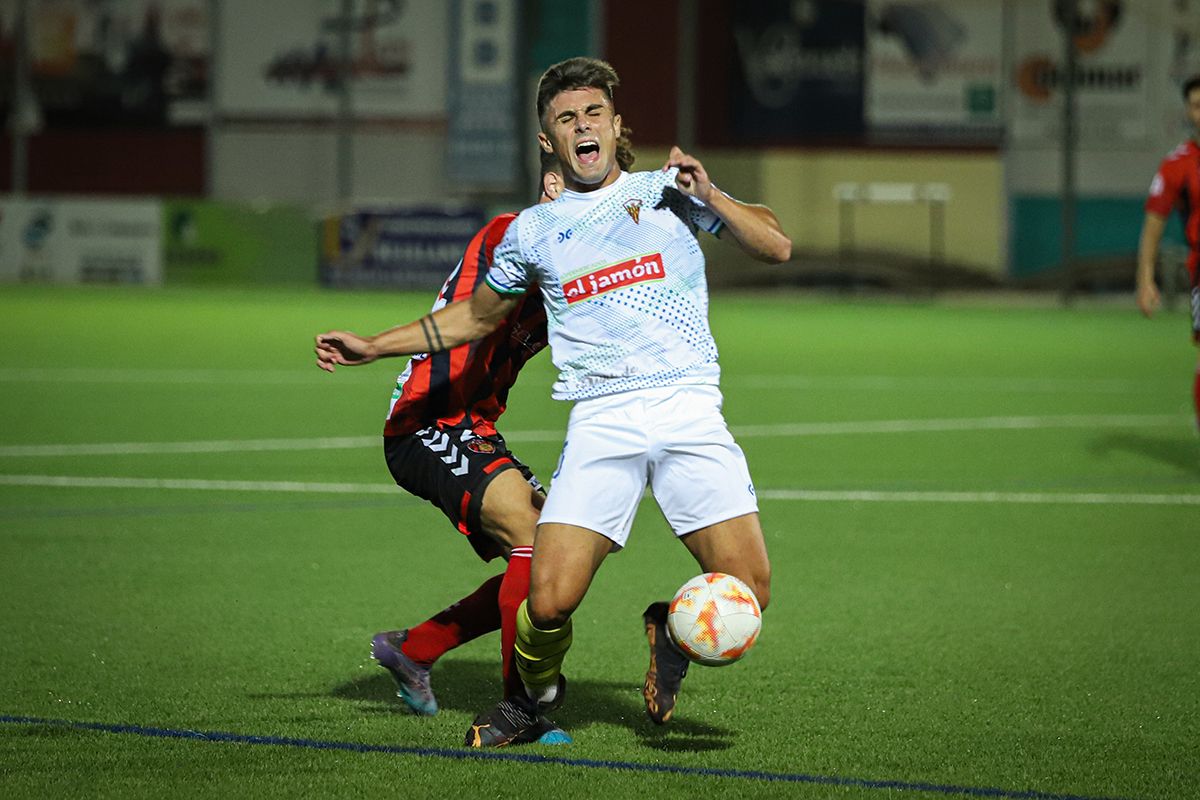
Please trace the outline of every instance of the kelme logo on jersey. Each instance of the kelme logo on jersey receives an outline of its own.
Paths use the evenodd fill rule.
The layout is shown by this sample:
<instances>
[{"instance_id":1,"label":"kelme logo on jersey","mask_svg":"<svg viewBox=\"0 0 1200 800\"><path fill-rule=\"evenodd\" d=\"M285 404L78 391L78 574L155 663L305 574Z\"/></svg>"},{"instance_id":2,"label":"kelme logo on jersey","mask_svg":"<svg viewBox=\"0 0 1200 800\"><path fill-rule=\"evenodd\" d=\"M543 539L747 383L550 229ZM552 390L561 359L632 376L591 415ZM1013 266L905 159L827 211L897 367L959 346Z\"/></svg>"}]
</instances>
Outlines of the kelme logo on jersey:
<instances>
[{"instance_id":1,"label":"kelme logo on jersey","mask_svg":"<svg viewBox=\"0 0 1200 800\"><path fill-rule=\"evenodd\" d=\"M653 253L603 267L568 281L563 288L565 299L569 305L582 301L613 290L649 281L662 281L665 277L661 253Z\"/></svg>"},{"instance_id":2,"label":"kelme logo on jersey","mask_svg":"<svg viewBox=\"0 0 1200 800\"><path fill-rule=\"evenodd\" d=\"M642 203L642 200L637 198L628 200L624 207L627 212L635 224L639 224L640 211Z\"/></svg>"}]
</instances>

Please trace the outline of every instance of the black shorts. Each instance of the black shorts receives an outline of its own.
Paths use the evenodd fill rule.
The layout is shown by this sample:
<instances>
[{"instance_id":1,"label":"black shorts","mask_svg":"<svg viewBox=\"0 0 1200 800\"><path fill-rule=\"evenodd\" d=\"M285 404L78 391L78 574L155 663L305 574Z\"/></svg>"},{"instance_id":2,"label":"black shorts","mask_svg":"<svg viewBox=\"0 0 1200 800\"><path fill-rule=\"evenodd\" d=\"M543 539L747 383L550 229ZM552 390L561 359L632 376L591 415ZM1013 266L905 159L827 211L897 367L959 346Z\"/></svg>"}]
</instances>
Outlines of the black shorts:
<instances>
[{"instance_id":1,"label":"black shorts","mask_svg":"<svg viewBox=\"0 0 1200 800\"><path fill-rule=\"evenodd\" d=\"M504 554L502 546L483 530L480 516L485 489L496 476L509 469L518 469L535 490L544 491L531 470L512 454L501 436L482 437L465 428L429 427L408 435L384 437L384 451L389 470L400 487L438 507L458 530L466 536L478 555L486 562Z\"/></svg>"}]
</instances>

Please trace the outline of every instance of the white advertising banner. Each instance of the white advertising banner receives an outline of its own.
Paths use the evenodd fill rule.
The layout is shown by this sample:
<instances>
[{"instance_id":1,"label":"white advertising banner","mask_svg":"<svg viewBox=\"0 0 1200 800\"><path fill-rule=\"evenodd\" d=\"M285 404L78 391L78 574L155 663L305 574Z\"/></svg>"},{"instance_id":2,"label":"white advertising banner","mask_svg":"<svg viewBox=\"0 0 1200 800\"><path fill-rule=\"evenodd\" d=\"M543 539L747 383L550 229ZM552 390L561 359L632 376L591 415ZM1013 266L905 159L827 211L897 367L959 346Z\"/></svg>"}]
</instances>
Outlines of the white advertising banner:
<instances>
[{"instance_id":1,"label":"white advertising banner","mask_svg":"<svg viewBox=\"0 0 1200 800\"><path fill-rule=\"evenodd\" d=\"M338 0L257 0L253 3L225 3L219 15L216 89L217 109L223 115L268 118L333 118L338 111L339 45L344 22L339 15L341 4ZM447 58L449 34L449 4L441 0L355 0L349 21L351 49L349 73L354 115L360 118L436 118L445 115Z\"/></svg>"},{"instance_id":2,"label":"white advertising banner","mask_svg":"<svg viewBox=\"0 0 1200 800\"><path fill-rule=\"evenodd\" d=\"M2 198L0 202L0 282L110 283L160 284L162 280L161 229L161 203L157 200L95 200L47 198Z\"/></svg>"},{"instance_id":3,"label":"white advertising banner","mask_svg":"<svg viewBox=\"0 0 1200 800\"><path fill-rule=\"evenodd\" d=\"M1146 65L1155 62L1151 46L1165 47L1166 43L1153 44L1147 17L1155 11L1144 3L1112 1L1079 4L1080 16L1075 20L1077 59L1074 81L1076 104L1076 127L1081 145L1116 146L1145 143L1148 134L1146 113L1150 103L1150 89ZM1065 77L1063 29L1066 22L1062 17L1064 4L1048 0L1017 0L1015 7L1015 31L1011 126L1011 136L1015 142L1030 144L1056 144L1061 136Z\"/></svg>"},{"instance_id":4,"label":"white advertising banner","mask_svg":"<svg viewBox=\"0 0 1200 800\"><path fill-rule=\"evenodd\" d=\"M958 129L999 128L1002 123L999 101L1003 76L1003 4L992 0L946 0L939 2L896 2L892 0L869 0L866 21L866 88L865 111L868 128L881 129L912 128Z\"/></svg>"}]
</instances>

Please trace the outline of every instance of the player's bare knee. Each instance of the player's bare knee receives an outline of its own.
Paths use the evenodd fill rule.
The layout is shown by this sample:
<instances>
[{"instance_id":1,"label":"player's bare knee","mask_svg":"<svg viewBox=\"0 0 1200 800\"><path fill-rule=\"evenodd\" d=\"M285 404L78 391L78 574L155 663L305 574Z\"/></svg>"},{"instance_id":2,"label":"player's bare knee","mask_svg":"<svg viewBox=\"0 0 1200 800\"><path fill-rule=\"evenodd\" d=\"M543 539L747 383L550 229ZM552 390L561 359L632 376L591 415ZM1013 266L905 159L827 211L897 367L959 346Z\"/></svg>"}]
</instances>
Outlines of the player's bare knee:
<instances>
[{"instance_id":1,"label":"player's bare knee","mask_svg":"<svg viewBox=\"0 0 1200 800\"><path fill-rule=\"evenodd\" d=\"M761 609L765 610L770 603L770 570L768 565L752 567L746 567L735 570L730 570L728 574L738 578L750 588L758 602Z\"/></svg>"},{"instance_id":2,"label":"player's bare knee","mask_svg":"<svg viewBox=\"0 0 1200 800\"><path fill-rule=\"evenodd\" d=\"M755 580L752 586L755 596L759 603L760 609L765 610L769 604L770 600L770 586L769 575L764 579Z\"/></svg>"},{"instance_id":3,"label":"player's bare knee","mask_svg":"<svg viewBox=\"0 0 1200 800\"><path fill-rule=\"evenodd\" d=\"M531 622L537 628L541 630L555 630L565 625L573 609L568 609L551 597L547 597L545 592L537 595L531 593L528 599L527 611Z\"/></svg>"},{"instance_id":4,"label":"player's bare knee","mask_svg":"<svg viewBox=\"0 0 1200 800\"><path fill-rule=\"evenodd\" d=\"M771 572L769 562L764 561L747 566L746 571L749 577L746 582L750 585L761 608L765 610L770 601L770 592Z\"/></svg>"}]
</instances>

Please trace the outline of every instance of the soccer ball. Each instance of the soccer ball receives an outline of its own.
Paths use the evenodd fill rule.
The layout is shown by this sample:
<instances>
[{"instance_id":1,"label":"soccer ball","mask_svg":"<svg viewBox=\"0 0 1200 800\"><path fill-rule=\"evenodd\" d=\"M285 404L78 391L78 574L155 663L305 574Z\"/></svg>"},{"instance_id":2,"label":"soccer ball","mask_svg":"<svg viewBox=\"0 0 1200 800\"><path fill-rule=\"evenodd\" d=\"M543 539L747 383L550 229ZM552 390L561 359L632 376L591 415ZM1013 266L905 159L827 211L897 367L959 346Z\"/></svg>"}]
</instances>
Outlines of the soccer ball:
<instances>
[{"instance_id":1,"label":"soccer ball","mask_svg":"<svg viewBox=\"0 0 1200 800\"><path fill-rule=\"evenodd\" d=\"M681 587L670 603L667 625L672 640L690 660L704 665L715 666L727 665L741 658L754 645L761 628L761 610L757 599L749 587L736 577L721 573L705 573L690 580Z\"/></svg>"}]
</instances>

